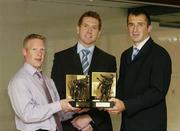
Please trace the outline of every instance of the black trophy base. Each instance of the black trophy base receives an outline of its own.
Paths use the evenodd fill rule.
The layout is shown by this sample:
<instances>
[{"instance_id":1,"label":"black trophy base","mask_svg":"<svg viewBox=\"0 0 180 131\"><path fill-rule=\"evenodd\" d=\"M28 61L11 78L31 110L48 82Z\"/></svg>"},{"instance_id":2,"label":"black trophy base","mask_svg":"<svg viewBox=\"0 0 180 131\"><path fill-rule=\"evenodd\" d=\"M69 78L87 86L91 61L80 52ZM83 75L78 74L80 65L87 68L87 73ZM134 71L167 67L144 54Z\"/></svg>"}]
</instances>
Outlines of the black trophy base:
<instances>
[{"instance_id":1,"label":"black trophy base","mask_svg":"<svg viewBox=\"0 0 180 131\"><path fill-rule=\"evenodd\" d=\"M88 101L70 101L69 104L70 102L71 106L78 108L89 108L91 105L92 104Z\"/></svg>"},{"instance_id":2,"label":"black trophy base","mask_svg":"<svg viewBox=\"0 0 180 131\"><path fill-rule=\"evenodd\" d=\"M92 104L93 107L96 108L112 108L114 106L114 102L104 101L93 101Z\"/></svg>"}]
</instances>

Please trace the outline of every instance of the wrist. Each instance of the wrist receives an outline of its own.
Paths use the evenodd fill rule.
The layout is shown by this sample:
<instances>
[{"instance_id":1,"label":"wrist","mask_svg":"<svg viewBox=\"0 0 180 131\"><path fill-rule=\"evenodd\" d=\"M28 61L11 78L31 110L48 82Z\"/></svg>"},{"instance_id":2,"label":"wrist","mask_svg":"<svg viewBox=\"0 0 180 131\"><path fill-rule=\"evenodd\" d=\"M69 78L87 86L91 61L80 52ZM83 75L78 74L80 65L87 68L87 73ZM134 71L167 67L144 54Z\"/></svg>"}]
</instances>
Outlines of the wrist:
<instances>
[{"instance_id":1,"label":"wrist","mask_svg":"<svg viewBox=\"0 0 180 131\"><path fill-rule=\"evenodd\" d=\"M126 101L123 101L122 103L123 107L124 112L126 109Z\"/></svg>"},{"instance_id":2,"label":"wrist","mask_svg":"<svg viewBox=\"0 0 180 131\"><path fill-rule=\"evenodd\" d=\"M92 119L89 123L94 130L96 127L96 125L94 121Z\"/></svg>"}]
</instances>

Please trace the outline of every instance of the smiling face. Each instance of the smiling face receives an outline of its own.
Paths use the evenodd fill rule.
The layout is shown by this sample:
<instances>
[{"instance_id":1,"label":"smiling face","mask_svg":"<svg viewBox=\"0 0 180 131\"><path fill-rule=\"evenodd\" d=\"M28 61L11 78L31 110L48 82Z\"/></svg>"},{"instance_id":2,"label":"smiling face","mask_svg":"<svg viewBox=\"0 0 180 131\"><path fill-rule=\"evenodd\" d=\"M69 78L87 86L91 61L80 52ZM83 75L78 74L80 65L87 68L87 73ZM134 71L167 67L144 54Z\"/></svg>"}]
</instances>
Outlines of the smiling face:
<instances>
[{"instance_id":1,"label":"smiling face","mask_svg":"<svg viewBox=\"0 0 180 131\"><path fill-rule=\"evenodd\" d=\"M44 60L45 52L45 45L43 41L43 40L36 38L32 39L29 39L26 44L26 45L22 50L22 52L25 58L25 62L33 66L34 68L39 69L41 66Z\"/></svg>"},{"instance_id":2,"label":"smiling face","mask_svg":"<svg viewBox=\"0 0 180 131\"><path fill-rule=\"evenodd\" d=\"M131 38L133 40L134 44L142 42L142 41L148 37L151 31L151 25L148 25L148 23L145 15L141 14L137 15L130 14L128 18L128 31Z\"/></svg>"},{"instance_id":3,"label":"smiling face","mask_svg":"<svg viewBox=\"0 0 180 131\"><path fill-rule=\"evenodd\" d=\"M96 18L90 17L84 17L82 21L81 25L77 26L77 32L79 35L79 39L80 43L81 43L87 47L94 43L98 38L100 34L99 26L99 22Z\"/></svg>"}]
</instances>

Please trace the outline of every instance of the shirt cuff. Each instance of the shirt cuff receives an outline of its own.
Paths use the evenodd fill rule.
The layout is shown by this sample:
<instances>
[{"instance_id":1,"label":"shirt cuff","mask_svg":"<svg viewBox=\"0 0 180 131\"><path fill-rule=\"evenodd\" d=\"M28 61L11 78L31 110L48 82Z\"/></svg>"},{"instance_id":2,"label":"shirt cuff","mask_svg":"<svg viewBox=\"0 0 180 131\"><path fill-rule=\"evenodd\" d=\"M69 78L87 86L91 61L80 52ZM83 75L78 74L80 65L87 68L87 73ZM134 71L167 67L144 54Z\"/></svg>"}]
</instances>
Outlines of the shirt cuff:
<instances>
[{"instance_id":1,"label":"shirt cuff","mask_svg":"<svg viewBox=\"0 0 180 131\"><path fill-rule=\"evenodd\" d=\"M62 110L60 103L60 101L56 101L56 102L51 103L51 107L54 113L58 112Z\"/></svg>"}]
</instances>

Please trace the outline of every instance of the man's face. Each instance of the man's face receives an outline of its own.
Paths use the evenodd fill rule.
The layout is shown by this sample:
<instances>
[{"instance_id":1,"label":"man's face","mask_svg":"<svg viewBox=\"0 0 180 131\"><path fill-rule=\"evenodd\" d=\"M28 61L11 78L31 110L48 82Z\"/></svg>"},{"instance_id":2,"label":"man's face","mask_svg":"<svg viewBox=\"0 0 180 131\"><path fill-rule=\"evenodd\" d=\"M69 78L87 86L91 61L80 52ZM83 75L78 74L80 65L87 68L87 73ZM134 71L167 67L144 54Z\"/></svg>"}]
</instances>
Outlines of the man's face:
<instances>
[{"instance_id":1,"label":"man's face","mask_svg":"<svg viewBox=\"0 0 180 131\"><path fill-rule=\"evenodd\" d=\"M99 21L96 19L92 17L84 17L81 25L77 27L77 32L79 35L79 41L86 46L88 46L92 44L96 41L100 34L99 25Z\"/></svg>"},{"instance_id":2,"label":"man's face","mask_svg":"<svg viewBox=\"0 0 180 131\"><path fill-rule=\"evenodd\" d=\"M38 69L39 68L40 68L44 60L45 52L45 46L43 41L39 39L31 39L27 41L27 45L26 48L23 48L23 51L22 51L25 58L26 63L30 64L34 67Z\"/></svg>"},{"instance_id":3,"label":"man's face","mask_svg":"<svg viewBox=\"0 0 180 131\"><path fill-rule=\"evenodd\" d=\"M151 26L147 24L147 21L145 15L141 14L136 16L131 14L130 14L128 18L128 31L131 38L135 44L138 43L142 42L142 41L148 37L150 32L151 32Z\"/></svg>"}]
</instances>

